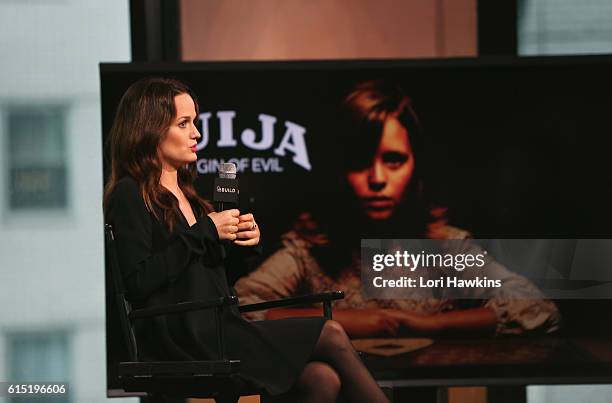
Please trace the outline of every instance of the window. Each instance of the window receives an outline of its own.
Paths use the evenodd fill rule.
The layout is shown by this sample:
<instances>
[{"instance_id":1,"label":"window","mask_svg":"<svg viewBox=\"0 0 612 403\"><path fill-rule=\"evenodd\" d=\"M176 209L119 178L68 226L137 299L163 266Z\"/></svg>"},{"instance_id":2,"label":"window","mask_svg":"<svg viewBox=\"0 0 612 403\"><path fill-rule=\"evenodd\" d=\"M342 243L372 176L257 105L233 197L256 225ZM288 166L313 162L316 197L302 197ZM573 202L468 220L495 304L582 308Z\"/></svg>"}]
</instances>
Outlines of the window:
<instances>
[{"instance_id":1,"label":"window","mask_svg":"<svg viewBox=\"0 0 612 403\"><path fill-rule=\"evenodd\" d=\"M66 332L55 332L15 333L9 334L7 338L8 364L7 372L10 382L68 382L69 378L68 336ZM7 400L11 403L28 403L32 402L65 403L69 402L69 394L33 397L29 396L13 397Z\"/></svg>"},{"instance_id":2,"label":"window","mask_svg":"<svg viewBox=\"0 0 612 403\"><path fill-rule=\"evenodd\" d=\"M589 54L612 54L612 0L518 0L518 55L566 55ZM558 385L556 386L528 386L527 391L527 402L532 403L600 403L609 402L612 389L611 385Z\"/></svg>"},{"instance_id":3,"label":"window","mask_svg":"<svg viewBox=\"0 0 612 403\"><path fill-rule=\"evenodd\" d=\"M65 108L55 106L53 107L9 107L6 112L6 123L5 127L7 142L5 149L8 165L6 183L8 187L7 196L7 205L9 210L14 211L37 209L63 209L67 207L67 176L65 126Z\"/></svg>"},{"instance_id":4,"label":"window","mask_svg":"<svg viewBox=\"0 0 612 403\"><path fill-rule=\"evenodd\" d=\"M518 54L523 55L559 55L612 53L612 2L608 0L518 0Z\"/></svg>"}]
</instances>

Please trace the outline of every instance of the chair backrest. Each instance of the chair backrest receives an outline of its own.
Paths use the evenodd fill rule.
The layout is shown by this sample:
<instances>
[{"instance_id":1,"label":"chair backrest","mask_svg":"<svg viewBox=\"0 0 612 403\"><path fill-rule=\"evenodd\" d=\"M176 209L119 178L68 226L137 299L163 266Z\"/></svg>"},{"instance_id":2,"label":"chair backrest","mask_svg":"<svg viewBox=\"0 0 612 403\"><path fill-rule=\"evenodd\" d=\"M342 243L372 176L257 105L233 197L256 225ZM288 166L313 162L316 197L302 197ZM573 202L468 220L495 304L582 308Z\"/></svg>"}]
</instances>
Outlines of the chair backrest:
<instances>
[{"instance_id":1,"label":"chair backrest","mask_svg":"<svg viewBox=\"0 0 612 403\"><path fill-rule=\"evenodd\" d=\"M107 303L114 303L116 310L123 338L129 357L129 361L138 361L138 352L134 328L132 323L129 318L132 309L130 304L125 297L125 290L115 247L113 230L111 224L105 224L105 245L106 271L107 279L111 279L107 283ZM112 309L109 305L106 309ZM106 326L110 326L109 322Z\"/></svg>"}]
</instances>

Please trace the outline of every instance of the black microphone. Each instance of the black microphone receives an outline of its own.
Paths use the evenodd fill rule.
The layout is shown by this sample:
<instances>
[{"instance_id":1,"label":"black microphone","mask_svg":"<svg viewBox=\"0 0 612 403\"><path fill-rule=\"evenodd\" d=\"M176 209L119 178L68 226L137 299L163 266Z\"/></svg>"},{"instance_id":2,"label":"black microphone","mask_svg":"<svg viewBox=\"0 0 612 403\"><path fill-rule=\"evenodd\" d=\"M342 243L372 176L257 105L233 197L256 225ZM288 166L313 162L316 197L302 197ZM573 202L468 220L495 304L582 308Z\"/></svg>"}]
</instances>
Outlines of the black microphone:
<instances>
[{"instance_id":1,"label":"black microphone","mask_svg":"<svg viewBox=\"0 0 612 403\"><path fill-rule=\"evenodd\" d=\"M238 208L239 182L236 176L237 169L235 163L221 163L218 168L219 176L215 179L214 184L213 199L216 209L218 212L230 209Z\"/></svg>"}]
</instances>

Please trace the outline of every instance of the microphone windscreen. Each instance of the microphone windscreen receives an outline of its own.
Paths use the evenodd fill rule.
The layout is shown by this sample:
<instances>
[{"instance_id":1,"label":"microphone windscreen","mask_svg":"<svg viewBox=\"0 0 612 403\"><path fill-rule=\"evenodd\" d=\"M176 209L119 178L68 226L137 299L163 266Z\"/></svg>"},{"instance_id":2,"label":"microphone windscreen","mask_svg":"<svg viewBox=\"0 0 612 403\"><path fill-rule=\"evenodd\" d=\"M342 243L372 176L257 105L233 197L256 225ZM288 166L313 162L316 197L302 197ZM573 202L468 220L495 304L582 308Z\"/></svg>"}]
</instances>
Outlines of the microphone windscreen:
<instances>
[{"instance_id":1,"label":"microphone windscreen","mask_svg":"<svg viewBox=\"0 0 612 403\"><path fill-rule=\"evenodd\" d=\"M235 164L233 163L220 163L218 170L220 179L221 178L235 179L236 177L237 169Z\"/></svg>"}]
</instances>

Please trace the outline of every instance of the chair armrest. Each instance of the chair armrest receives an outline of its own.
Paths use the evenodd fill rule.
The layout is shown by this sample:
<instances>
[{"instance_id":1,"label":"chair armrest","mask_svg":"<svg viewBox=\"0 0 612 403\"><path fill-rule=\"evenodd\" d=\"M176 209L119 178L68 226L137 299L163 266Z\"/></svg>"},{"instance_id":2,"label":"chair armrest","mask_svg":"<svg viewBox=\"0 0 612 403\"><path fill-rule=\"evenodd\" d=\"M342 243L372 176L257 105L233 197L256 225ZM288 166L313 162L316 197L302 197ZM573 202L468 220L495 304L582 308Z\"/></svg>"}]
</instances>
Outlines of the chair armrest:
<instances>
[{"instance_id":1,"label":"chair armrest","mask_svg":"<svg viewBox=\"0 0 612 403\"><path fill-rule=\"evenodd\" d=\"M239 299L235 296L229 296L227 297L222 297L211 300L204 300L184 302L174 304L157 306L150 308L139 309L132 311L129 315L129 319L136 319L157 316L167 314L171 314L213 308L219 308L227 306L236 305Z\"/></svg>"},{"instance_id":2,"label":"chair armrest","mask_svg":"<svg viewBox=\"0 0 612 403\"><path fill-rule=\"evenodd\" d=\"M322 302L327 302L344 298L344 291L334 291L332 292L328 292L298 296L296 297L286 298L258 303L244 305L240 305L238 308L241 313L245 312L249 312L274 308L298 305L310 304Z\"/></svg>"}]
</instances>

